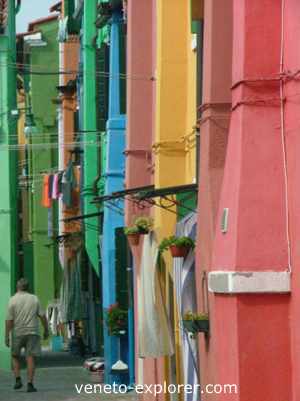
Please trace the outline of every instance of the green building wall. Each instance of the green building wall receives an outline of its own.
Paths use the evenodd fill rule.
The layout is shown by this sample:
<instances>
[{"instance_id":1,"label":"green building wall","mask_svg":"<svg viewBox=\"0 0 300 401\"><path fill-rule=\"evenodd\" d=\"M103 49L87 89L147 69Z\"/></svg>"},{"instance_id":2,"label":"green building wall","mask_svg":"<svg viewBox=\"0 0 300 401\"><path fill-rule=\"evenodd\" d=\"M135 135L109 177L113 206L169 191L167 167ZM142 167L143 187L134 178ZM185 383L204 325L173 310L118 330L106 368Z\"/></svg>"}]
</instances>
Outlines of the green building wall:
<instances>
[{"instance_id":1,"label":"green building wall","mask_svg":"<svg viewBox=\"0 0 300 401\"><path fill-rule=\"evenodd\" d=\"M17 171L16 167L17 161L17 152L14 152L6 146L15 144L14 134L17 128L16 119L12 117L11 111L16 109L16 71L13 66L16 61L15 46L15 3L11 1L8 4L9 15L8 25L5 29L4 34L0 33L0 123L1 145L0 170L1 171L0 190L0 230L1 234L0 249L0 286L1 284L0 296L0 369L10 369L10 352L4 343L4 339L5 335L4 331L6 314L6 309L9 298L14 290L15 286L17 271L17 251L16 247L17 231L16 217L17 193Z\"/></svg>"},{"instance_id":2,"label":"green building wall","mask_svg":"<svg viewBox=\"0 0 300 401\"><path fill-rule=\"evenodd\" d=\"M33 251L32 255L34 292L39 297L43 307L47 306L48 302L54 299L58 294L61 270L57 256L58 250L54 239L48 237L48 210L42 206L42 172L49 171L58 167L57 128L57 107L54 101L57 96L57 86L59 82L59 75L43 74L46 72L57 72L59 68L59 50L57 38L58 26L58 21L54 20L34 26L42 33L43 40L48 44L44 47L31 47L31 71L44 73L42 74L31 74L31 92L32 110L37 128L37 133L32 138L32 144L30 170L34 180L34 187L30 202L31 237L33 244ZM56 201L53 208L53 236L58 236L57 203ZM41 144L46 145L41 148Z\"/></svg>"}]
</instances>

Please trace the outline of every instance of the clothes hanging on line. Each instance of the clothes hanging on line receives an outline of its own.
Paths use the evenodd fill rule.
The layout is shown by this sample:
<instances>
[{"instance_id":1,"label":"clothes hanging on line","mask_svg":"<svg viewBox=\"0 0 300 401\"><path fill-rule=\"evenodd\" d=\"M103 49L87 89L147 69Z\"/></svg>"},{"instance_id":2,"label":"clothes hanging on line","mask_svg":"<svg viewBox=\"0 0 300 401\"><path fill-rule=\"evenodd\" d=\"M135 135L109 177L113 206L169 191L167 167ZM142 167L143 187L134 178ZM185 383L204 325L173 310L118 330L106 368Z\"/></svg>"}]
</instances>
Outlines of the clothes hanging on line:
<instances>
[{"instance_id":1,"label":"clothes hanging on line","mask_svg":"<svg viewBox=\"0 0 300 401\"><path fill-rule=\"evenodd\" d=\"M46 208L50 208L52 205L52 200L50 196L49 198L49 189L50 179L50 175L46 174L45 176L44 174L43 182L42 201L42 206Z\"/></svg>"},{"instance_id":2,"label":"clothes hanging on line","mask_svg":"<svg viewBox=\"0 0 300 401\"><path fill-rule=\"evenodd\" d=\"M52 195L53 183L53 174L49 174L49 180L48 191L48 195L49 199L52 199Z\"/></svg>"},{"instance_id":3,"label":"clothes hanging on line","mask_svg":"<svg viewBox=\"0 0 300 401\"><path fill-rule=\"evenodd\" d=\"M59 196L62 195L62 183L64 172L65 171L61 171L57 173L58 177L57 189Z\"/></svg>"},{"instance_id":4,"label":"clothes hanging on line","mask_svg":"<svg viewBox=\"0 0 300 401\"><path fill-rule=\"evenodd\" d=\"M53 178L52 189L52 199L57 200L59 197L59 174L57 173L58 174L54 174Z\"/></svg>"},{"instance_id":5,"label":"clothes hanging on line","mask_svg":"<svg viewBox=\"0 0 300 401\"><path fill-rule=\"evenodd\" d=\"M158 270L158 246L153 233L144 236L143 250L141 264L137 277L139 315L138 316L138 337L139 341L138 348L139 357L142 358L148 357L155 358L163 356L170 356L174 354L174 340L172 332L170 320L164 303L161 280Z\"/></svg>"},{"instance_id":6,"label":"clothes hanging on line","mask_svg":"<svg viewBox=\"0 0 300 401\"><path fill-rule=\"evenodd\" d=\"M60 306L59 302L53 302L49 304L47 308L47 314L46 314L50 329L52 334L56 336L56 335L60 335L60 328L62 324L61 314L60 310Z\"/></svg>"},{"instance_id":7,"label":"clothes hanging on line","mask_svg":"<svg viewBox=\"0 0 300 401\"><path fill-rule=\"evenodd\" d=\"M72 208L73 204L73 192L75 189L77 184L76 179L74 172L74 168L72 160L70 160L65 171L63 175L62 182L62 198L64 205L68 208Z\"/></svg>"},{"instance_id":8,"label":"clothes hanging on line","mask_svg":"<svg viewBox=\"0 0 300 401\"><path fill-rule=\"evenodd\" d=\"M79 189L78 184L80 174L79 170L74 171L74 166L72 160L70 160L65 170L58 172L54 174L45 174L43 180L42 203L43 207L50 208L52 205L52 201L57 200L62 196L63 203L67 208L71 208L79 203L78 202L79 191L75 189Z\"/></svg>"},{"instance_id":9,"label":"clothes hanging on line","mask_svg":"<svg viewBox=\"0 0 300 401\"><path fill-rule=\"evenodd\" d=\"M53 238L54 234L53 225L53 210L51 206L49 209L48 207L48 238Z\"/></svg>"}]
</instances>

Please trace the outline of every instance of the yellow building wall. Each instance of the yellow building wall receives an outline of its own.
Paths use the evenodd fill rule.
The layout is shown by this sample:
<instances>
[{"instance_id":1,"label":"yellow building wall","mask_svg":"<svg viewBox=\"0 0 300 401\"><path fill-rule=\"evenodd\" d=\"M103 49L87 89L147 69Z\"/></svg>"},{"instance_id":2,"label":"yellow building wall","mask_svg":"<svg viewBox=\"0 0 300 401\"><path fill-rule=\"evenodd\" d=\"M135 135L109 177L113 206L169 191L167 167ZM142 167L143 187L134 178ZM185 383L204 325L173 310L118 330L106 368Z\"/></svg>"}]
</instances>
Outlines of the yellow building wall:
<instances>
[{"instance_id":1,"label":"yellow building wall","mask_svg":"<svg viewBox=\"0 0 300 401\"><path fill-rule=\"evenodd\" d=\"M186 126L184 137L186 149L186 167L185 176L187 184L196 183L196 133L197 111L198 106L196 102L197 98L197 47L196 49L197 41L197 35L191 33L190 22L186 33L188 38L187 47L188 62L187 85L187 94L188 92L187 101ZM187 5L191 5L189 1ZM189 17L191 14L189 11Z\"/></svg>"},{"instance_id":2,"label":"yellow building wall","mask_svg":"<svg viewBox=\"0 0 300 401\"><path fill-rule=\"evenodd\" d=\"M157 53L156 86L155 141L153 148L155 164L154 183L156 188L163 188L194 183L196 175L196 145L195 136L196 114L196 52L192 45L191 22L191 5L190 0L157 0ZM167 251L165 257L166 265L165 278L165 296L167 308L170 314L174 316L174 326L176 354L174 358L165 358L165 380L169 382L174 380L171 375L172 365L176 364L176 379L178 383L182 383L182 357L181 359L178 319L174 289L172 285L173 279L173 272L172 259ZM165 237L175 234L176 214L155 206L154 213L155 229L159 242ZM160 200L165 206L169 206L168 201ZM176 208L172 208L173 212L176 212Z\"/></svg>"}]
</instances>

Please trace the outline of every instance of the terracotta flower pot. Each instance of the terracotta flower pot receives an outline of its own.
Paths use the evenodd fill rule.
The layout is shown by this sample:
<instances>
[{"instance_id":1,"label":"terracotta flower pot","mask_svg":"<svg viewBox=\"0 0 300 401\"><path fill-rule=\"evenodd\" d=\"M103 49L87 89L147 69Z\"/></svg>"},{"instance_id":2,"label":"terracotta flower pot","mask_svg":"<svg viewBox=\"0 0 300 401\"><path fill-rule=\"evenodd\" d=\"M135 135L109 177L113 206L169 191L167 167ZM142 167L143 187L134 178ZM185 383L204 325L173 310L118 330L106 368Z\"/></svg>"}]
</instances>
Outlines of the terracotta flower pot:
<instances>
[{"instance_id":1,"label":"terracotta flower pot","mask_svg":"<svg viewBox=\"0 0 300 401\"><path fill-rule=\"evenodd\" d=\"M170 251L173 258L178 257L184 258L185 257L188 255L190 248L191 247L180 247L173 245L170 246Z\"/></svg>"},{"instance_id":2,"label":"terracotta flower pot","mask_svg":"<svg viewBox=\"0 0 300 401\"><path fill-rule=\"evenodd\" d=\"M131 246L137 246L139 244L140 238L140 233L134 233L132 234L128 234L127 237L128 241Z\"/></svg>"}]
</instances>

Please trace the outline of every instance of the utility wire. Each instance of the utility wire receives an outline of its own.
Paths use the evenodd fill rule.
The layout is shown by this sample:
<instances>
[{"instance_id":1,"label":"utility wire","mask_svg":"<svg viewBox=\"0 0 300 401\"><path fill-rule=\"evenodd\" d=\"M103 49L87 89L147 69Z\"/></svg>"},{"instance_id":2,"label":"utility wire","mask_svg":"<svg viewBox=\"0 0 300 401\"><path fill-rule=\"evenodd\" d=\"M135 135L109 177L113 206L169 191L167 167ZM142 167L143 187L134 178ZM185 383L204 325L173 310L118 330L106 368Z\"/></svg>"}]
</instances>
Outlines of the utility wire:
<instances>
[{"instance_id":1,"label":"utility wire","mask_svg":"<svg viewBox=\"0 0 300 401\"><path fill-rule=\"evenodd\" d=\"M95 146L99 148L101 147L102 143L100 142L74 142L72 143L67 143L63 144L55 143L49 143L29 144L25 145L11 144L0 144L0 151L4 151L6 150L13 151L29 149L57 149L59 148L72 149L77 146L81 145L88 146Z\"/></svg>"},{"instance_id":2,"label":"utility wire","mask_svg":"<svg viewBox=\"0 0 300 401\"><path fill-rule=\"evenodd\" d=\"M111 72L92 70L88 71L83 68L82 70L61 70L55 71L43 70L45 71L32 70L34 65L30 64L26 64L14 62L8 63L0 63L0 66L10 67L20 69L21 66L25 69L18 73L22 75L24 74L29 75L81 75L85 73L89 72L94 75L102 77L138 80L152 81L154 80L153 76L139 76L129 75L124 73L114 74L109 73ZM48 66L40 65L41 66L35 65L37 66L33 68L44 68Z\"/></svg>"},{"instance_id":3,"label":"utility wire","mask_svg":"<svg viewBox=\"0 0 300 401\"><path fill-rule=\"evenodd\" d=\"M68 136L78 136L82 134L100 134L105 135L106 133L107 132L96 130L93 130L89 131L80 131L69 133L63 133L64 137L63 139ZM38 132L40 133L35 133L30 136L33 141L35 138L44 137L53 137L57 138L62 134L58 132ZM19 134L10 134L9 136L10 138L15 137L19 138L19 137L23 135L25 138L25 134L22 133L22 132Z\"/></svg>"}]
</instances>

